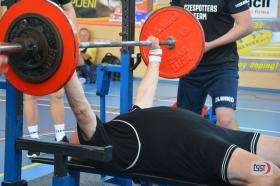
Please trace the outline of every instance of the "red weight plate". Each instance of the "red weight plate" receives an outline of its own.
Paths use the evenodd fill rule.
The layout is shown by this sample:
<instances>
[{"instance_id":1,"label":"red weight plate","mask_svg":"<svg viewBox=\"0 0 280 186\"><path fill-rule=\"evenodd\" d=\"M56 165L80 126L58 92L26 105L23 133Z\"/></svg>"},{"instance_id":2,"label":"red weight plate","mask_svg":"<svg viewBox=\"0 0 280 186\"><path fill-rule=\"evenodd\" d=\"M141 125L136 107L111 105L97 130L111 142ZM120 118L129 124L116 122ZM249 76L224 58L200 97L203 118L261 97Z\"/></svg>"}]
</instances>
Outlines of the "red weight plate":
<instances>
[{"instance_id":1,"label":"red weight plate","mask_svg":"<svg viewBox=\"0 0 280 186\"><path fill-rule=\"evenodd\" d=\"M0 26L1 30L0 35L0 42L5 42L5 38L10 25L19 16L32 13L33 14L37 14L45 17L56 27L59 32L62 42L63 47L61 63L57 70L55 74L48 79L42 82L38 83L34 83L28 82L20 78L9 67L9 69L6 75L8 80L19 90L28 94L39 96L49 94L58 90L64 86L70 78L74 72L78 61L79 48L77 40L77 32L61 8L55 4L48 1L42 0L22 0L12 6L5 14L0 21Z\"/></svg>"},{"instance_id":2,"label":"red weight plate","mask_svg":"<svg viewBox=\"0 0 280 186\"><path fill-rule=\"evenodd\" d=\"M139 40L143 41L147 39L150 35L157 37L162 41L169 37L173 37L176 41L175 47L173 49L169 49L165 46L161 46L163 52L162 61L160 67L160 76L166 78L177 78L182 76L188 73L198 65L203 55L204 51L204 33L202 28L198 20L190 13L182 8L178 7L166 7L156 11L152 14L149 17L144 24L141 31ZM140 47L141 54L143 59L146 64L148 64L149 51L147 47Z\"/></svg>"}]
</instances>

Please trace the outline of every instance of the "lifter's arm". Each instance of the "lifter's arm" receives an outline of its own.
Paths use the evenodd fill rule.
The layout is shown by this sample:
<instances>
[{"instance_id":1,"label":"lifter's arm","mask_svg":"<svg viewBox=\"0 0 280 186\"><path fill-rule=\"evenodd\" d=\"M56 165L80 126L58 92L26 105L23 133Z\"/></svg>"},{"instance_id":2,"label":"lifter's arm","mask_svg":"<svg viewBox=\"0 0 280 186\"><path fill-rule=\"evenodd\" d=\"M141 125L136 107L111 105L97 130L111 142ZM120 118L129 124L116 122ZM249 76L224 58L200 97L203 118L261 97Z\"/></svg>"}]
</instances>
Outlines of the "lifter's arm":
<instances>
[{"instance_id":1,"label":"lifter's arm","mask_svg":"<svg viewBox=\"0 0 280 186\"><path fill-rule=\"evenodd\" d=\"M76 73L75 72L69 81L65 86L66 96L67 94L68 101L80 127L82 131L83 139L87 140L91 139L95 131L97 122L95 113L92 110L90 105L85 96L84 91ZM8 70L7 69L6 65L7 63L7 56L3 55L0 55L0 75Z\"/></svg>"},{"instance_id":2,"label":"lifter's arm","mask_svg":"<svg viewBox=\"0 0 280 186\"><path fill-rule=\"evenodd\" d=\"M90 105L85 96L85 94L81 84L77 76L76 72L75 72L69 82L65 85L65 89L68 100L68 101L75 116L77 120L79 126L82 131L83 138L86 140L90 140L92 137L96 129L96 123L97 123L95 114L92 110Z\"/></svg>"},{"instance_id":3,"label":"lifter's arm","mask_svg":"<svg viewBox=\"0 0 280 186\"><path fill-rule=\"evenodd\" d=\"M66 96L67 94L68 101L75 116L77 120L79 126L82 132L82 135L85 140L90 140L95 132L97 122L95 113L93 112L89 103L85 96L85 94L81 84L77 76L76 72L75 72L69 82L66 84L65 88ZM71 2L61 5L66 14L71 20L71 21L74 25L76 28L76 14L73 6Z\"/></svg>"},{"instance_id":4,"label":"lifter's arm","mask_svg":"<svg viewBox=\"0 0 280 186\"><path fill-rule=\"evenodd\" d=\"M159 72L159 68L161 59L161 50L159 46L159 41L157 38L153 37L149 37L148 41L149 40L153 43L152 47L150 49L150 55L154 50L154 58L150 57L149 65L148 66L144 76L137 89L136 96L135 105L139 106L141 108L147 108L152 106L155 94L157 88ZM154 61L151 60L155 59L154 60Z\"/></svg>"},{"instance_id":5,"label":"lifter's arm","mask_svg":"<svg viewBox=\"0 0 280 186\"><path fill-rule=\"evenodd\" d=\"M77 27L76 18L76 14L73 6L71 2L67 3L62 5L61 6L65 12L67 16L71 19L71 22L75 25L73 26Z\"/></svg>"}]
</instances>

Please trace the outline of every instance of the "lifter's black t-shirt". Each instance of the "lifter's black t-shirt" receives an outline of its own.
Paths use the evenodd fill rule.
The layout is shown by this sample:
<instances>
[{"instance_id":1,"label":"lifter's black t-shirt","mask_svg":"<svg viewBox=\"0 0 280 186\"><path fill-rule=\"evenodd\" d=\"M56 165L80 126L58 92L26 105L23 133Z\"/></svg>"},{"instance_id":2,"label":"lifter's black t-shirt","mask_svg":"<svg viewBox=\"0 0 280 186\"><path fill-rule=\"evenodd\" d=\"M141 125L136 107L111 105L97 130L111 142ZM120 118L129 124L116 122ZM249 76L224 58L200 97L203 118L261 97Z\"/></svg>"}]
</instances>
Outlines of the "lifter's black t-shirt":
<instances>
[{"instance_id":1,"label":"lifter's black t-shirt","mask_svg":"<svg viewBox=\"0 0 280 186\"><path fill-rule=\"evenodd\" d=\"M134 106L134 110L128 113L119 115L113 120L103 124L102 124L97 117L97 125L95 133L91 140L87 142L81 137L82 131L78 128L79 139L81 144L97 146L113 145L113 161L109 163L96 162L92 162L95 167L105 169L123 171L133 171L135 172L151 174L172 177L186 177L192 175L192 172L198 174L202 173L200 169L194 170L188 168L190 162L197 162L197 155L192 156L196 160L187 157L197 146L192 145L194 141L191 138L189 132L193 136L197 136L197 139L203 139L203 135L209 134L209 131L203 131L201 126L207 127L207 123L206 120L201 121L200 117L193 113L184 109L175 109L168 107L156 107L144 109ZM176 121L176 125L172 124ZM206 168L204 173L207 173Z\"/></svg>"},{"instance_id":2,"label":"lifter's black t-shirt","mask_svg":"<svg viewBox=\"0 0 280 186\"><path fill-rule=\"evenodd\" d=\"M203 28L205 34L205 38L207 42L212 41L222 36L228 32L234 25L234 20L231 15L244 11L249 9L249 0L172 0L170 5L180 6L194 14L200 22ZM215 48L204 54L203 58L199 66L205 66L209 67L212 66L221 65L237 67L239 58L238 56L236 44L235 42L226 45Z\"/></svg>"},{"instance_id":3,"label":"lifter's black t-shirt","mask_svg":"<svg viewBox=\"0 0 280 186\"><path fill-rule=\"evenodd\" d=\"M185 109L176 109L169 107L156 107L144 109L134 106L134 110L129 113L119 115L114 120L102 124L97 117L97 127L95 133L90 141L83 140L81 131L78 126L78 133L81 144L97 146L113 145L113 161L108 163L96 162L92 162L96 168L129 172L130 171L140 173L164 176L171 178L177 178L200 182L222 180L221 171L225 176L227 168L222 170L226 153L230 147L234 144L244 149L249 151L253 134L242 132L238 132L221 128L209 123L210 122L197 115Z\"/></svg>"}]
</instances>

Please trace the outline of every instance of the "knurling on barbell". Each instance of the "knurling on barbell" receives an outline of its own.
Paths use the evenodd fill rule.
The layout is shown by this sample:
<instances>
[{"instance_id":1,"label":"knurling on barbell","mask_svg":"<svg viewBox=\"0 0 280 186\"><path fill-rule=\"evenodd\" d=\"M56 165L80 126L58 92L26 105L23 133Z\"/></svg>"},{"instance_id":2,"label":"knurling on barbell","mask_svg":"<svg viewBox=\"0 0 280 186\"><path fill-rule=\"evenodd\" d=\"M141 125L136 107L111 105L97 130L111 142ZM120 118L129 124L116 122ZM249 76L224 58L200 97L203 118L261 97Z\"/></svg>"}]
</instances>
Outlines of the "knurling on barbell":
<instances>
[{"instance_id":1,"label":"knurling on barbell","mask_svg":"<svg viewBox=\"0 0 280 186\"><path fill-rule=\"evenodd\" d=\"M42 0L22 0L12 6L8 10L0 21L1 32L0 33L0 43L6 43L0 46L0 53L10 53L9 58L9 65L10 69L7 73L7 79L18 89L28 94L40 96L54 92L64 86L70 78L75 70L78 61L79 47L117 47L126 46L130 47L139 46L144 62L148 65L148 50L146 46L151 45L151 42L146 41L150 34L159 38L163 54L160 70L160 76L167 78L178 78L188 73L197 66L204 52L204 35L200 24L192 14L181 8L177 7L168 7L160 9L151 14L144 24L141 31L140 37L140 41L99 41L78 43L76 30L73 28L71 23L60 7L55 4Z\"/></svg>"}]
</instances>

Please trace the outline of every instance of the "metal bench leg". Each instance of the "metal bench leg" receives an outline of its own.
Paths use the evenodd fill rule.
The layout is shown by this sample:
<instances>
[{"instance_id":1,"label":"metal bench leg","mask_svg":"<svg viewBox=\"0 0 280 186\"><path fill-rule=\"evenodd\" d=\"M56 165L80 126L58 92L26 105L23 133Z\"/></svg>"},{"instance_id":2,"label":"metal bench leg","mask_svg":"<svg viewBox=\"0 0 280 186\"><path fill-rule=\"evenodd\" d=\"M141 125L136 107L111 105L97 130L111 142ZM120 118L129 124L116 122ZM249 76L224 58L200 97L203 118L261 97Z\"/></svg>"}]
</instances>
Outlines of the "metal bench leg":
<instances>
[{"instance_id":1,"label":"metal bench leg","mask_svg":"<svg viewBox=\"0 0 280 186\"><path fill-rule=\"evenodd\" d=\"M80 182L80 171L73 170L69 170L69 174L71 179L72 184L70 185L79 186Z\"/></svg>"},{"instance_id":2,"label":"metal bench leg","mask_svg":"<svg viewBox=\"0 0 280 186\"><path fill-rule=\"evenodd\" d=\"M70 186L74 186L73 179L69 174L68 176L68 167L67 156L57 153L59 154L55 154L54 172L53 180L52 185L55 186L60 186L65 185Z\"/></svg>"}]
</instances>

